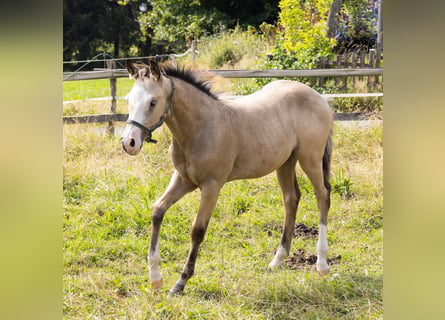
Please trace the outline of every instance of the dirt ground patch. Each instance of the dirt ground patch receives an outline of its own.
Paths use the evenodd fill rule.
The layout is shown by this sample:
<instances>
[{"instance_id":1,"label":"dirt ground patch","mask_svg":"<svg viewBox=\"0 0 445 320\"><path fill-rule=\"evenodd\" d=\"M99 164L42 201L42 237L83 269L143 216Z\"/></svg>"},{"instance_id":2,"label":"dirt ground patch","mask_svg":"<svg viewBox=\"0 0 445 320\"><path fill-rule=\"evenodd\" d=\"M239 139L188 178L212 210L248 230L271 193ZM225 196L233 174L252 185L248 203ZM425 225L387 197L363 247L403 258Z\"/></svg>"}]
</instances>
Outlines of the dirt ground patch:
<instances>
[{"instance_id":1,"label":"dirt ground patch","mask_svg":"<svg viewBox=\"0 0 445 320\"><path fill-rule=\"evenodd\" d=\"M288 266L289 268L293 270L297 270L302 268L306 266L315 265L317 259L316 255L310 253L306 253L303 249L298 249L290 255L284 262L284 264ZM333 265L338 264L341 259L341 255L337 255L337 256L331 258L327 258L328 265Z\"/></svg>"},{"instance_id":2,"label":"dirt ground patch","mask_svg":"<svg viewBox=\"0 0 445 320\"><path fill-rule=\"evenodd\" d=\"M309 227L304 224L300 222L294 226L293 235L295 237L299 237L308 238L317 237L318 233L318 229L314 227ZM283 231L283 226L268 224L266 224L267 231L269 236L272 236L272 230L279 231L281 234Z\"/></svg>"},{"instance_id":3,"label":"dirt ground patch","mask_svg":"<svg viewBox=\"0 0 445 320\"><path fill-rule=\"evenodd\" d=\"M297 249L295 252L291 253L287 259L284 262L290 269L295 270L301 269L307 266L314 265L316 264L317 256L311 253L308 253L301 249ZM314 227L310 227L300 222L294 226L293 235L294 237L311 238L316 238L318 235L318 229ZM276 231L283 232L283 226L268 224L266 224L267 231L269 236L272 236L272 230ZM338 264L341 259L341 254L331 258L327 258L328 265L333 265Z\"/></svg>"}]
</instances>

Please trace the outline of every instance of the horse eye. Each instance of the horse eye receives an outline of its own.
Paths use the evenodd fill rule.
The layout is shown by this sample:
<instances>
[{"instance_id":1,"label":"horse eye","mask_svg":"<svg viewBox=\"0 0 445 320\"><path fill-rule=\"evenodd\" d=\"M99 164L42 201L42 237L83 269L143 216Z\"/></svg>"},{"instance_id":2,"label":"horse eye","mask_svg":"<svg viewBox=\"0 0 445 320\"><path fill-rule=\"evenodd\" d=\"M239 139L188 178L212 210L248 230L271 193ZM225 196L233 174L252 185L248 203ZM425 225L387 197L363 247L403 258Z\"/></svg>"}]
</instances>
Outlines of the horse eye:
<instances>
[{"instance_id":1,"label":"horse eye","mask_svg":"<svg viewBox=\"0 0 445 320\"><path fill-rule=\"evenodd\" d=\"M150 104L150 108L153 108L156 104L156 100L152 99L154 100L151 100Z\"/></svg>"}]
</instances>

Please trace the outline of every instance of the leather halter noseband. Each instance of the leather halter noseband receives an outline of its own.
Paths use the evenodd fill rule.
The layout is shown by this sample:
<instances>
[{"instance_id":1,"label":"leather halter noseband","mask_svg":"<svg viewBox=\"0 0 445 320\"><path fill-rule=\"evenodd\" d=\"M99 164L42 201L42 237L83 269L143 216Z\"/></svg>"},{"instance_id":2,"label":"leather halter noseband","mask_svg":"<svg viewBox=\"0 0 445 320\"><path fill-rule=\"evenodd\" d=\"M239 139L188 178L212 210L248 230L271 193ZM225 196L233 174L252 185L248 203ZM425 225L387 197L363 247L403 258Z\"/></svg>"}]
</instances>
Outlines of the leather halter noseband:
<instances>
[{"instance_id":1,"label":"leather halter noseband","mask_svg":"<svg viewBox=\"0 0 445 320\"><path fill-rule=\"evenodd\" d=\"M146 136L144 140L148 142L149 143L157 143L157 140L152 139L152 135L153 131L160 127L164 122L168 113L172 116L172 106L174 90L175 88L173 80L171 78L167 77L170 80L172 87L171 93L167 109L166 110L162 116L161 116L159 121L157 122L152 126L147 128L142 124L134 120L130 119L126 120L128 124L133 125L139 128L144 132Z\"/></svg>"}]
</instances>

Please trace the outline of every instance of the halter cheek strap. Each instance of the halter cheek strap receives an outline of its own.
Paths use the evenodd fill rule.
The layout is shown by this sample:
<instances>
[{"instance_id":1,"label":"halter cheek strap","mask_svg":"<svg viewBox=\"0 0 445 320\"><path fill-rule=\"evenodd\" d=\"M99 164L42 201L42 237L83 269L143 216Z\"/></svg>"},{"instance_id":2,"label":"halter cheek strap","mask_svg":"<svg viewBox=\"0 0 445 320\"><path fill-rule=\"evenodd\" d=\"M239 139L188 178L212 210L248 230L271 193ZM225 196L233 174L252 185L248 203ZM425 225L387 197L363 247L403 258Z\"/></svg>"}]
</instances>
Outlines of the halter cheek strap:
<instances>
[{"instance_id":1,"label":"halter cheek strap","mask_svg":"<svg viewBox=\"0 0 445 320\"><path fill-rule=\"evenodd\" d=\"M128 124L133 125L139 128L143 131L145 135L145 139L144 140L148 143L157 143L157 140L152 139L152 135L153 131L160 127L164 122L168 113L172 116L173 116L172 111L172 105L174 90L175 88L173 80L169 78L172 88L170 97L168 105L166 110L164 113L160 118L158 122L157 122L152 126L147 128L142 124L134 120L130 119L126 120Z\"/></svg>"}]
</instances>

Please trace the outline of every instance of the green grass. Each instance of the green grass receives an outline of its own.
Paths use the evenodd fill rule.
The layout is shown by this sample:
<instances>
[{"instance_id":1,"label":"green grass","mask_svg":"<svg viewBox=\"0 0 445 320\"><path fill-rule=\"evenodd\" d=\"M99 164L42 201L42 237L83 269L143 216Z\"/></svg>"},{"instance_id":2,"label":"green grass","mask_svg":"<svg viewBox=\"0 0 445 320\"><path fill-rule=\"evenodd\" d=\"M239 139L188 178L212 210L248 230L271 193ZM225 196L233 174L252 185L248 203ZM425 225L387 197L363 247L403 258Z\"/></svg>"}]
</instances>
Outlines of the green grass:
<instances>
[{"instance_id":1,"label":"green grass","mask_svg":"<svg viewBox=\"0 0 445 320\"><path fill-rule=\"evenodd\" d=\"M97 79L99 80L77 81L63 81L63 101L73 101L80 100L103 97L110 97L110 80L106 79ZM117 78L117 96L124 96L130 91L134 81L128 78Z\"/></svg>"},{"instance_id":2,"label":"green grass","mask_svg":"<svg viewBox=\"0 0 445 320\"><path fill-rule=\"evenodd\" d=\"M111 102L110 100L98 101L80 101L82 100L96 98L110 97L110 81L107 79L101 79L99 80L71 81L63 81L63 102L76 101L76 102L64 104L63 109L63 116L86 115L90 114L109 113ZM117 78L117 90L116 95L119 97L124 97L132 88L134 81L127 78ZM119 113L124 113L128 112L125 100L117 99L116 110Z\"/></svg>"},{"instance_id":3,"label":"green grass","mask_svg":"<svg viewBox=\"0 0 445 320\"><path fill-rule=\"evenodd\" d=\"M190 229L199 201L199 192L195 191L182 199L167 212L162 226L160 244L164 285L161 293L153 294L149 287L146 257L149 243L151 206L167 187L173 169L167 151L171 135L165 130L156 131L155 138L159 140L158 144L145 145L138 157L127 156L121 149L118 137L110 138L96 133L94 126L64 126L64 166L63 173L64 195L63 212L64 318L69 319L310 319L371 319L382 318L383 250L382 124L362 128L354 126L346 127L336 124L332 168L333 193L328 229L329 257L341 256L339 263L331 266L331 276L321 278L312 266L294 270L284 267L275 272L267 272L266 268L279 242L280 234L277 230L268 231L267 224L278 225L283 224L283 210L279 188L274 173L260 179L236 181L226 184L221 193L198 258L194 277L189 282L183 296L167 298L167 292L179 277L190 246ZM309 226L317 226L319 216L312 186L298 167L298 179L302 193L297 220ZM301 249L315 254L316 238L297 238L293 239L292 250Z\"/></svg>"}]
</instances>

